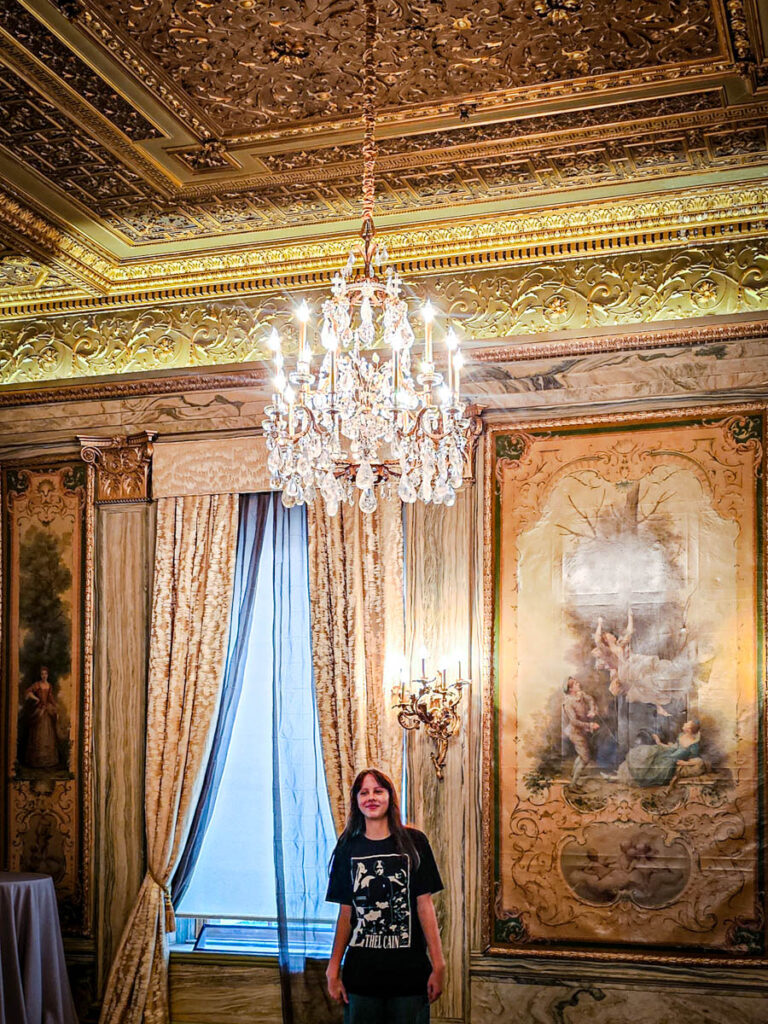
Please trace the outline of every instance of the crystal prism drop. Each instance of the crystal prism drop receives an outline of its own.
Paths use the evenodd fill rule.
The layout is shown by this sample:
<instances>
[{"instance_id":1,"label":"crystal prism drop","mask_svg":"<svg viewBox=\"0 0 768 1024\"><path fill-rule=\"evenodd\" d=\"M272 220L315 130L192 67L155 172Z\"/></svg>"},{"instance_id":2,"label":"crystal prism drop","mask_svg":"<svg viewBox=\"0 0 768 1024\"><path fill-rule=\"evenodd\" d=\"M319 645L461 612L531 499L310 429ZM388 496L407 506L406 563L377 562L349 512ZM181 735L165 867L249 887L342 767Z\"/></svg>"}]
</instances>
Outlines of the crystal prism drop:
<instances>
[{"instance_id":1,"label":"crystal prism drop","mask_svg":"<svg viewBox=\"0 0 768 1024\"><path fill-rule=\"evenodd\" d=\"M275 447L270 453L267 459L267 464L271 473L276 473L280 470L282 463L282 455L279 447Z\"/></svg>"},{"instance_id":2,"label":"crystal prism drop","mask_svg":"<svg viewBox=\"0 0 768 1024\"><path fill-rule=\"evenodd\" d=\"M372 468L370 464L366 462L362 462L359 467L356 477L356 486L361 490L367 490L372 488L374 484L374 476Z\"/></svg>"},{"instance_id":3,"label":"crystal prism drop","mask_svg":"<svg viewBox=\"0 0 768 1024\"><path fill-rule=\"evenodd\" d=\"M361 495L359 501L359 508L365 513L371 513L375 511L377 507L377 500L373 488L369 486Z\"/></svg>"},{"instance_id":4,"label":"crystal prism drop","mask_svg":"<svg viewBox=\"0 0 768 1024\"><path fill-rule=\"evenodd\" d=\"M412 503L416 501L417 497L416 489L409 475L406 473L401 476L400 482L398 488L398 496L403 503Z\"/></svg>"}]
</instances>

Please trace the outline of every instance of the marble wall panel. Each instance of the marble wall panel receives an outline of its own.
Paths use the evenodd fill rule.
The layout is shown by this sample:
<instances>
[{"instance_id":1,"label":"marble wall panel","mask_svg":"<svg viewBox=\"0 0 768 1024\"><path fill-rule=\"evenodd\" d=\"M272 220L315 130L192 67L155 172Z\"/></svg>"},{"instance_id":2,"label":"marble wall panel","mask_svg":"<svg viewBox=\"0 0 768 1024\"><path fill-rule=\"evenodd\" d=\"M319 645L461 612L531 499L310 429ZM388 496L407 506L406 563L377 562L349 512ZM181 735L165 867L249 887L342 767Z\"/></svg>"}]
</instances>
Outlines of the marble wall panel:
<instances>
[{"instance_id":1,"label":"marble wall panel","mask_svg":"<svg viewBox=\"0 0 768 1024\"><path fill-rule=\"evenodd\" d=\"M171 1018L172 1024L282 1024L280 977L277 967L257 960L245 964L235 958L196 958L194 954L189 954L172 959L170 972Z\"/></svg>"},{"instance_id":2,"label":"marble wall panel","mask_svg":"<svg viewBox=\"0 0 768 1024\"><path fill-rule=\"evenodd\" d=\"M764 992L738 993L697 988L674 988L659 982L651 982L642 987L589 981L570 984L540 984L483 978L473 980L470 1024L683 1024L694 1021L710 1024L763 1024L768 1017L768 997Z\"/></svg>"},{"instance_id":3,"label":"marble wall panel","mask_svg":"<svg viewBox=\"0 0 768 1024\"><path fill-rule=\"evenodd\" d=\"M96 816L95 857L99 988L103 985L145 872L144 803L144 751L146 708L146 675L154 520L151 506L136 503L99 508L96 525L96 600L94 690L94 739Z\"/></svg>"}]
</instances>

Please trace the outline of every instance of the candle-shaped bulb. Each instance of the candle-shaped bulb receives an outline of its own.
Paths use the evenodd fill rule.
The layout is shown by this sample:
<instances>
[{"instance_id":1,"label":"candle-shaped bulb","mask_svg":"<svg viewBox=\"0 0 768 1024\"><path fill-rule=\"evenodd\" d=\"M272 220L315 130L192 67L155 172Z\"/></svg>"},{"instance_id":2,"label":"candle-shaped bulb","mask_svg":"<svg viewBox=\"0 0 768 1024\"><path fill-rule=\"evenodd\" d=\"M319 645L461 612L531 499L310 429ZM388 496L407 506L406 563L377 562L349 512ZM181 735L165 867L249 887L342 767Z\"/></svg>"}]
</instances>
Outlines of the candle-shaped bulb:
<instances>
[{"instance_id":1,"label":"candle-shaped bulb","mask_svg":"<svg viewBox=\"0 0 768 1024\"><path fill-rule=\"evenodd\" d=\"M461 370L464 365L464 357L460 350L457 350L453 357L454 379L454 391L458 394L460 390L460 378Z\"/></svg>"},{"instance_id":2,"label":"candle-shaped bulb","mask_svg":"<svg viewBox=\"0 0 768 1024\"><path fill-rule=\"evenodd\" d=\"M336 351L338 347L338 340L335 332L330 324L325 320L321 333L321 341L324 348L328 351Z\"/></svg>"},{"instance_id":3,"label":"candle-shaped bulb","mask_svg":"<svg viewBox=\"0 0 768 1024\"><path fill-rule=\"evenodd\" d=\"M303 300L299 307L297 309L295 314L298 321L303 324L309 323L310 315L310 311L306 300Z\"/></svg>"},{"instance_id":4,"label":"candle-shaped bulb","mask_svg":"<svg viewBox=\"0 0 768 1024\"><path fill-rule=\"evenodd\" d=\"M296 393L294 389L290 384L284 388L284 397L286 401L289 405L293 405L295 401L296 397Z\"/></svg>"},{"instance_id":5,"label":"candle-shaped bulb","mask_svg":"<svg viewBox=\"0 0 768 1024\"><path fill-rule=\"evenodd\" d=\"M286 390L287 381L284 373L280 370L274 377L273 381L276 391L281 394L285 394Z\"/></svg>"},{"instance_id":6,"label":"candle-shaped bulb","mask_svg":"<svg viewBox=\"0 0 768 1024\"><path fill-rule=\"evenodd\" d=\"M268 348L275 353L279 353L281 348L281 341L280 336L277 330L273 328L268 338L267 343Z\"/></svg>"},{"instance_id":7,"label":"candle-shaped bulb","mask_svg":"<svg viewBox=\"0 0 768 1024\"><path fill-rule=\"evenodd\" d=\"M432 339L432 322L434 318L434 309L428 299L422 310L422 315L425 326L425 362L427 366L426 372L432 372L433 366Z\"/></svg>"},{"instance_id":8,"label":"candle-shaped bulb","mask_svg":"<svg viewBox=\"0 0 768 1024\"><path fill-rule=\"evenodd\" d=\"M421 661L421 672L422 678L426 678L426 665L429 655L429 653L426 646L422 645L419 652L419 656Z\"/></svg>"},{"instance_id":9,"label":"candle-shaped bulb","mask_svg":"<svg viewBox=\"0 0 768 1024\"><path fill-rule=\"evenodd\" d=\"M453 329L451 327L446 334L445 341L446 346L451 353L456 350L458 346L458 339Z\"/></svg>"}]
</instances>

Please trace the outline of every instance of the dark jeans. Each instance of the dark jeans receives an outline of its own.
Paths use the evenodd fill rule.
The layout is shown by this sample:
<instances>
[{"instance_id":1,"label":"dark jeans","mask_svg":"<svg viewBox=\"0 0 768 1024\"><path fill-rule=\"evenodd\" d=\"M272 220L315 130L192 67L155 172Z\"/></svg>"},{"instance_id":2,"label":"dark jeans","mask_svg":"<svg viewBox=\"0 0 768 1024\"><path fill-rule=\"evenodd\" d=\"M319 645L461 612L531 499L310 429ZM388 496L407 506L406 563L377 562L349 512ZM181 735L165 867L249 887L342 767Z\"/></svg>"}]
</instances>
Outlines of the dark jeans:
<instances>
[{"instance_id":1,"label":"dark jeans","mask_svg":"<svg viewBox=\"0 0 768 1024\"><path fill-rule=\"evenodd\" d=\"M373 997L349 994L349 1004L345 1007L344 1024L428 1024L431 1015L427 995L392 997Z\"/></svg>"}]
</instances>

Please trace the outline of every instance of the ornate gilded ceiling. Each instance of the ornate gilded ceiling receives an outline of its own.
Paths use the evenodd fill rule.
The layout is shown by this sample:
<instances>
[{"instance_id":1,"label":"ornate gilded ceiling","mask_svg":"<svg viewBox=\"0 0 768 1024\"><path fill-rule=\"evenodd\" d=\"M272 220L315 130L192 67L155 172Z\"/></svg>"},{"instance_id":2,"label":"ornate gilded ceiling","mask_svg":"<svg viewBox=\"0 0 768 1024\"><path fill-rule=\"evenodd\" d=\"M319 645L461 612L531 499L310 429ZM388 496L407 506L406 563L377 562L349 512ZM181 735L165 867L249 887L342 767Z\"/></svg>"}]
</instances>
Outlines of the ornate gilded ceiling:
<instances>
[{"instance_id":1,"label":"ornate gilded ceiling","mask_svg":"<svg viewBox=\"0 0 768 1024\"><path fill-rule=\"evenodd\" d=\"M27 324L32 317L318 285L343 258L357 226L360 187L361 5L354 0L0 0L0 313ZM493 263L566 260L588 253L706 243L748 238L759 253L768 232L768 15L759 0L525 0L473 4L452 0L381 0L379 6L377 223L393 256L416 276Z\"/></svg>"}]
</instances>

